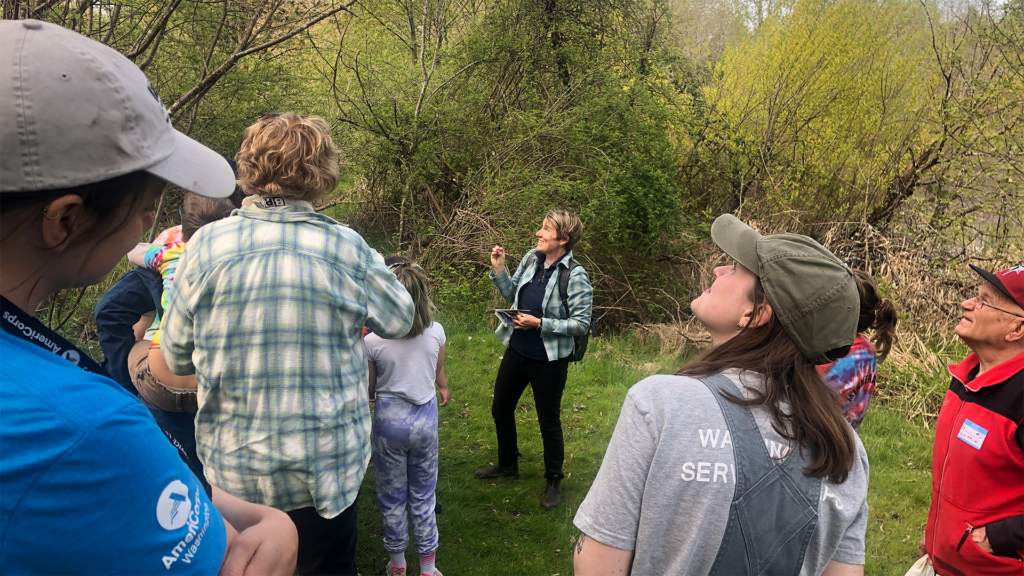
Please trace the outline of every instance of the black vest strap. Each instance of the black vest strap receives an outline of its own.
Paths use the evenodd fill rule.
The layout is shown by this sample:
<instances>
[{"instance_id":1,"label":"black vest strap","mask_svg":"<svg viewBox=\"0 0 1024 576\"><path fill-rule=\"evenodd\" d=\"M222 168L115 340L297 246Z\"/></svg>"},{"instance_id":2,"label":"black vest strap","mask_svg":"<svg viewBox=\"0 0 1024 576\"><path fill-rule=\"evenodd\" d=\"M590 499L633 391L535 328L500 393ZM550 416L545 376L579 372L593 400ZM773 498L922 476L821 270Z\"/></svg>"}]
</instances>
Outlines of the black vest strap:
<instances>
[{"instance_id":1,"label":"black vest strap","mask_svg":"<svg viewBox=\"0 0 1024 576\"><path fill-rule=\"evenodd\" d=\"M5 331L13 336L36 345L57 355L86 371L106 377L110 377L107 371L90 357L57 333L44 325L36 318L25 312L5 298L0 295L0 311L2 315L0 326Z\"/></svg>"}]
</instances>

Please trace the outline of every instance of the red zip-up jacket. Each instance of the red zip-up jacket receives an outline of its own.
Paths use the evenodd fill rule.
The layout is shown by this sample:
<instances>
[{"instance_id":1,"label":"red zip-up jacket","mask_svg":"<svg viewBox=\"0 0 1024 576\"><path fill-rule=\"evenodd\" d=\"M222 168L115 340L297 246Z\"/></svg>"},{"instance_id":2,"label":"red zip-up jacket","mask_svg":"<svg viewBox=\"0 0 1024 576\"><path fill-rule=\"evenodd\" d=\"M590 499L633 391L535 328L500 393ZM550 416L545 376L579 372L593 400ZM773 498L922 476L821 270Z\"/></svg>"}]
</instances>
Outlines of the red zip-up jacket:
<instances>
[{"instance_id":1,"label":"red zip-up jacket","mask_svg":"<svg viewBox=\"0 0 1024 576\"><path fill-rule=\"evenodd\" d=\"M980 360L972 353L962 363L948 367L953 379L937 419L932 466L933 480L931 505L926 530L926 546L936 572L943 576L1024 576L1024 539L1019 526L1024 520L1024 384L1024 354L1018 355L976 377ZM968 533L969 528L985 526L990 543L997 555L987 554L977 547Z\"/></svg>"}]
</instances>

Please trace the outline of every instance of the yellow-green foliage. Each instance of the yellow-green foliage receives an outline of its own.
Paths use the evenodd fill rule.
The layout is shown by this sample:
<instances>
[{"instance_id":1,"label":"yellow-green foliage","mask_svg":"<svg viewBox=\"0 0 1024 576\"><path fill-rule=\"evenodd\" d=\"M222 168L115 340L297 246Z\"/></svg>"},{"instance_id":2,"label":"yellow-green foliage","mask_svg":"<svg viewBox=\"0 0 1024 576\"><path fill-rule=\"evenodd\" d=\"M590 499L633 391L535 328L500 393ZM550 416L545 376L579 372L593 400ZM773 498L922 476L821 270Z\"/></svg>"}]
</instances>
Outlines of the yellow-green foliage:
<instances>
[{"instance_id":1,"label":"yellow-green foliage","mask_svg":"<svg viewBox=\"0 0 1024 576\"><path fill-rule=\"evenodd\" d=\"M927 103L936 84L936 73L928 49L923 9L919 3L866 0L806 0L795 4L791 13L770 19L746 42L729 48L717 68L718 80L705 86L705 97L723 117L725 125L734 132L728 145L741 155L752 178L763 182L757 198L768 202L768 210L802 209L837 219L859 220L864 210L884 194L894 176L908 163L907 144L927 142Z\"/></svg>"}]
</instances>

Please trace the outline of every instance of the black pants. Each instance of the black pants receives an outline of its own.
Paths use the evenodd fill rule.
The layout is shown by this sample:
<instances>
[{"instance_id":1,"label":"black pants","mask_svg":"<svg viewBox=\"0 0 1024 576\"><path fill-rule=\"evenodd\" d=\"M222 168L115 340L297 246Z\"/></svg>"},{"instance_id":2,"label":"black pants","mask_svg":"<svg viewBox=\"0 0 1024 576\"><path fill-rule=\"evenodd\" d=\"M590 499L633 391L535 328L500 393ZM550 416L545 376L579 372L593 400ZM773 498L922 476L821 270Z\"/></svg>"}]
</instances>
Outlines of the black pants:
<instances>
[{"instance_id":1,"label":"black pants","mask_svg":"<svg viewBox=\"0 0 1024 576\"><path fill-rule=\"evenodd\" d=\"M564 442L560 418L560 404L567 377L568 358L552 362L539 361L526 358L509 346L505 352L498 371L492 405L492 416L495 422L498 448L498 463L504 468L510 468L516 464L519 456L515 415L515 409L527 385L532 387L544 448L545 479L563 478Z\"/></svg>"},{"instance_id":2,"label":"black pants","mask_svg":"<svg viewBox=\"0 0 1024 576\"><path fill-rule=\"evenodd\" d=\"M299 539L297 568L299 576L317 576L321 575L342 576L357 576L356 546L357 542L357 519L358 499L350 506L333 519L324 519L313 506L287 512L297 529Z\"/></svg>"}]
</instances>

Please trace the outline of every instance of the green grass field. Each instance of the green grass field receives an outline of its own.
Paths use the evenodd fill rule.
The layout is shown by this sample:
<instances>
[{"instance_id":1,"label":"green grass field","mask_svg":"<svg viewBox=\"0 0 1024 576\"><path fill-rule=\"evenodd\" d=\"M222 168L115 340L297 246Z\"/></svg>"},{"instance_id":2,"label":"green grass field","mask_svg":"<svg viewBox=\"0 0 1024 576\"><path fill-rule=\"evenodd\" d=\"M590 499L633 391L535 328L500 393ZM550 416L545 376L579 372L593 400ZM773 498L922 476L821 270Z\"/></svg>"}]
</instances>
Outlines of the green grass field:
<instances>
[{"instance_id":1,"label":"green grass field","mask_svg":"<svg viewBox=\"0 0 1024 576\"><path fill-rule=\"evenodd\" d=\"M489 331L456 329L448 329L446 366L453 398L449 406L440 409L440 466L438 487L440 547L437 567L446 574L572 575L571 547L578 531L571 522L598 470L626 392L635 382L652 373L670 373L683 364L682 356L659 355L631 337L593 338L586 360L571 367L562 406L566 453L562 506L550 512L537 506L544 487L541 440L529 390L520 402L518 416L521 476L517 479L476 480L472 472L495 461L496 449L490 406L494 379L503 348ZM876 406L871 409L860 432L871 461L866 573L880 575L903 574L916 558L916 549L926 519L930 492L931 430L896 413ZM363 486L360 502L359 560L362 574L380 574L388 556L382 545L381 518L375 503L372 465ZM419 568L411 546L406 556L412 570Z\"/></svg>"}]
</instances>

